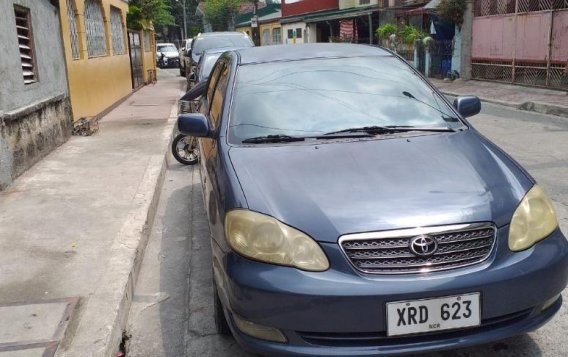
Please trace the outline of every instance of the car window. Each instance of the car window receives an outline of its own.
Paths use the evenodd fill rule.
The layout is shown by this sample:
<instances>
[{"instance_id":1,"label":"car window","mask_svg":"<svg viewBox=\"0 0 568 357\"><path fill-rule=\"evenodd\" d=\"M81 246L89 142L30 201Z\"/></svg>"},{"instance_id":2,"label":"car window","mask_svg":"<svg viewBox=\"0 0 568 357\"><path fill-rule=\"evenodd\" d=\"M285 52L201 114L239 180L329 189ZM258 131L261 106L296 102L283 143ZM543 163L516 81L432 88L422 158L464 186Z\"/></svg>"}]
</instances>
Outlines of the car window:
<instances>
[{"instance_id":1,"label":"car window","mask_svg":"<svg viewBox=\"0 0 568 357\"><path fill-rule=\"evenodd\" d=\"M207 103L211 103L215 87L217 84L218 78L223 68L223 64L224 63L221 62L217 63L209 80L209 85L207 91Z\"/></svg>"},{"instance_id":2,"label":"car window","mask_svg":"<svg viewBox=\"0 0 568 357\"><path fill-rule=\"evenodd\" d=\"M157 46L157 51L160 52L173 52L178 50L172 45L161 45Z\"/></svg>"},{"instance_id":3,"label":"car window","mask_svg":"<svg viewBox=\"0 0 568 357\"><path fill-rule=\"evenodd\" d=\"M201 55L203 51L210 49L216 48L231 47L251 47L254 45L250 39L250 38L242 34L240 35L219 36L211 37L205 37L196 39L193 43L192 48L192 52L197 55Z\"/></svg>"},{"instance_id":4,"label":"car window","mask_svg":"<svg viewBox=\"0 0 568 357\"><path fill-rule=\"evenodd\" d=\"M214 65L219 57L220 57L222 53L214 53L216 54L212 54L206 55L201 61L200 59L201 65L200 70L201 76L202 78L206 78L210 75Z\"/></svg>"},{"instance_id":5,"label":"car window","mask_svg":"<svg viewBox=\"0 0 568 357\"><path fill-rule=\"evenodd\" d=\"M210 107L210 117L213 128L217 128L222 112L223 104L228 84L229 74L229 67L225 63L221 67L220 75L216 86L213 95L212 101Z\"/></svg>"},{"instance_id":6,"label":"car window","mask_svg":"<svg viewBox=\"0 0 568 357\"><path fill-rule=\"evenodd\" d=\"M368 57L317 59L297 61L264 63L244 65L239 68L233 102L229 134L231 141L239 143L246 138L270 135L313 136L356 127L373 126L405 126L447 128L465 127L452 110L407 64L392 56Z\"/></svg>"}]
</instances>

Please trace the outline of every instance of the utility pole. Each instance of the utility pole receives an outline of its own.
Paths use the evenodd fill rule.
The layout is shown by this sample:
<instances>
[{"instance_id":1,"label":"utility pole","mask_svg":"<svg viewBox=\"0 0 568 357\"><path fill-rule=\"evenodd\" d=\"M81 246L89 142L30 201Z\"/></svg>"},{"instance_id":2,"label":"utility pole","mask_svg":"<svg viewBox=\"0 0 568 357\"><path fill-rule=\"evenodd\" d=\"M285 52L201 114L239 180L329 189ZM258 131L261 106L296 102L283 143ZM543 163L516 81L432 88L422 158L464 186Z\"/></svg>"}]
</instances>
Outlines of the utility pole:
<instances>
[{"instance_id":1,"label":"utility pole","mask_svg":"<svg viewBox=\"0 0 568 357\"><path fill-rule=\"evenodd\" d=\"M258 11L258 1L260 0L253 0L253 16L251 20L251 25L252 39L254 43L256 46L260 46L260 32L257 13Z\"/></svg>"},{"instance_id":2,"label":"utility pole","mask_svg":"<svg viewBox=\"0 0 568 357\"><path fill-rule=\"evenodd\" d=\"M186 0L181 0L183 10L183 39L187 39L187 32L186 13Z\"/></svg>"}]
</instances>

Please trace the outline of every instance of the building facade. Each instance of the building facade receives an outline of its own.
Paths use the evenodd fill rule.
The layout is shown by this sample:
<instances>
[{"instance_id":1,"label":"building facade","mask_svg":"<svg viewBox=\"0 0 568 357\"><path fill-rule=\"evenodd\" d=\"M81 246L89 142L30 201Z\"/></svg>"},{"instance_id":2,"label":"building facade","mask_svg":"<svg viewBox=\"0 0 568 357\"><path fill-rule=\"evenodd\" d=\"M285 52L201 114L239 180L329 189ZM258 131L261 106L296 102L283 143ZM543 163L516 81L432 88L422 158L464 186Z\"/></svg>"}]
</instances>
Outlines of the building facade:
<instances>
[{"instance_id":1,"label":"building facade","mask_svg":"<svg viewBox=\"0 0 568 357\"><path fill-rule=\"evenodd\" d=\"M40 159L67 140L71 134L72 128L64 55L64 47L61 40L58 5L56 0L1 0L0 11L3 15L0 24L0 70L2 81L0 81L0 190L5 188L18 176Z\"/></svg>"},{"instance_id":2,"label":"building facade","mask_svg":"<svg viewBox=\"0 0 568 357\"><path fill-rule=\"evenodd\" d=\"M315 24L309 24L305 21L305 17L309 15L313 17L319 13L331 10L335 10L339 8L339 0L282 0L282 20L281 18L283 43L290 44L311 43L319 41L317 37L323 38L318 35L317 29Z\"/></svg>"},{"instance_id":3,"label":"building facade","mask_svg":"<svg viewBox=\"0 0 568 357\"><path fill-rule=\"evenodd\" d=\"M282 44L282 27L280 23L280 20L282 16L281 9L281 5L277 3L259 3L257 14L260 37L260 45L263 46L269 45ZM252 34L251 20L253 16L253 10L252 6L241 6L239 13L235 19L235 27L236 31L244 32L251 36Z\"/></svg>"},{"instance_id":4,"label":"building facade","mask_svg":"<svg viewBox=\"0 0 568 357\"><path fill-rule=\"evenodd\" d=\"M126 15L128 11L128 2L124 0L59 0L61 29L68 76L68 84L73 113L73 118L75 122L81 119L96 120L116 103L130 94L132 90L132 80L129 53L128 33L126 27Z\"/></svg>"}]
</instances>

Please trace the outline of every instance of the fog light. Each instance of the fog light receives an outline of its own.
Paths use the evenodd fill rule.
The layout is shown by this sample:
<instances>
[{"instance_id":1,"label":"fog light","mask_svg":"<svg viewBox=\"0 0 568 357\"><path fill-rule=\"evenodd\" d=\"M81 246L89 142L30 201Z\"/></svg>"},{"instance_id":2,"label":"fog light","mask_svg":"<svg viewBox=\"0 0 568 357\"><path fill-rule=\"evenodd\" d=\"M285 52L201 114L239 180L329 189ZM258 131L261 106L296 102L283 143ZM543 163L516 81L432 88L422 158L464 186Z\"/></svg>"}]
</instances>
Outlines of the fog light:
<instances>
[{"instance_id":1,"label":"fog light","mask_svg":"<svg viewBox=\"0 0 568 357\"><path fill-rule=\"evenodd\" d=\"M238 329L245 334L257 338L270 341L282 343L286 343L287 341L286 337L282 333L282 332L275 328L264 326L248 321L242 319L235 315L233 315L233 319Z\"/></svg>"},{"instance_id":2,"label":"fog light","mask_svg":"<svg viewBox=\"0 0 568 357\"><path fill-rule=\"evenodd\" d=\"M548 300L544 303L542 308L541 311L543 311L547 309L553 305L559 299L560 295L561 294L559 294Z\"/></svg>"}]
</instances>

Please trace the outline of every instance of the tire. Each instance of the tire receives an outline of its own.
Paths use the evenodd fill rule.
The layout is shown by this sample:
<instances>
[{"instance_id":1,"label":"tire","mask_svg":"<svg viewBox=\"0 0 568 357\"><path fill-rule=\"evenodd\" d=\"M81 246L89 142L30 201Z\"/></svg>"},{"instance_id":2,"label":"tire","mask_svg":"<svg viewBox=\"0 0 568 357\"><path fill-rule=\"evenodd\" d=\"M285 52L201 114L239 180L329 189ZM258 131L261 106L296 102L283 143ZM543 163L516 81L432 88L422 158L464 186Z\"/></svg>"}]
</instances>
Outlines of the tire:
<instances>
[{"instance_id":1,"label":"tire","mask_svg":"<svg viewBox=\"0 0 568 357\"><path fill-rule=\"evenodd\" d=\"M196 137L187 136L182 134L178 134L174 139L172 143L172 153L175 159L182 164L187 165L193 165L197 163L199 159L199 152L198 145Z\"/></svg>"},{"instance_id":2,"label":"tire","mask_svg":"<svg viewBox=\"0 0 568 357\"><path fill-rule=\"evenodd\" d=\"M214 290L214 320L216 329L218 334L223 335L231 335L231 331L226 319L224 312L224 309L220 300L217 290L215 282L213 280Z\"/></svg>"}]
</instances>

